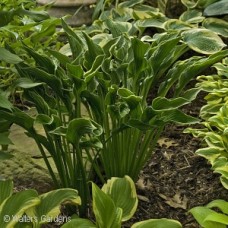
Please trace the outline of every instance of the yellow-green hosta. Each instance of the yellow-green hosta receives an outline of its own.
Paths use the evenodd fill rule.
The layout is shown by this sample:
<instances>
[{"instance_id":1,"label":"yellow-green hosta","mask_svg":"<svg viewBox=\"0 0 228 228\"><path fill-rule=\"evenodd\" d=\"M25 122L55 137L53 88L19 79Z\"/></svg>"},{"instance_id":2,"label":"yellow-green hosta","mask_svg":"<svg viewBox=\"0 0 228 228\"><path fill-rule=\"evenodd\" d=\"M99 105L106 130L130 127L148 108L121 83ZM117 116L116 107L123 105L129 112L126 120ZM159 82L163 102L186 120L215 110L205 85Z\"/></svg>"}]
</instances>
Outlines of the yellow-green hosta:
<instances>
[{"instance_id":1,"label":"yellow-green hosta","mask_svg":"<svg viewBox=\"0 0 228 228\"><path fill-rule=\"evenodd\" d=\"M12 228L17 225L17 227L41 227L41 225L55 220L60 213L60 208L61 204L66 202L75 205L81 205L81 200L76 190L67 188L63 189L54 190L41 195L38 194L36 190L31 189L20 191L22 192L13 193L13 183L10 179L5 181L0 181L0 228Z\"/></svg>"}]
</instances>

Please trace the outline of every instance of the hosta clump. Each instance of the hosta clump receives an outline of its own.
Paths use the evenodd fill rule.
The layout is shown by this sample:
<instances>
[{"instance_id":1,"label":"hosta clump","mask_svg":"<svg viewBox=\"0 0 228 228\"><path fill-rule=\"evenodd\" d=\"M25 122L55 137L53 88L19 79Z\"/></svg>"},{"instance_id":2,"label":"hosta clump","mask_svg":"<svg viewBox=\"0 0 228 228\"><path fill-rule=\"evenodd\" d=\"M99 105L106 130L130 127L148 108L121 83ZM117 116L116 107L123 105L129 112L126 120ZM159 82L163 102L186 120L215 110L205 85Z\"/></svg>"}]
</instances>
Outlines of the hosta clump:
<instances>
[{"instance_id":1,"label":"hosta clump","mask_svg":"<svg viewBox=\"0 0 228 228\"><path fill-rule=\"evenodd\" d=\"M224 187L228 190L228 137L227 133L228 115L228 102L227 98L228 86L228 58L224 58L223 63L218 63L213 66L217 69L217 75L203 76L198 77L199 82L198 85L200 89L207 92L209 94L205 97L207 104L201 108L200 115L203 120L202 125L205 127L201 129L188 129L187 132L191 132L194 136L198 137L202 137L206 143L207 147L197 150L196 153L208 159L212 166L212 169L217 173L221 174L220 180Z\"/></svg>"}]
</instances>

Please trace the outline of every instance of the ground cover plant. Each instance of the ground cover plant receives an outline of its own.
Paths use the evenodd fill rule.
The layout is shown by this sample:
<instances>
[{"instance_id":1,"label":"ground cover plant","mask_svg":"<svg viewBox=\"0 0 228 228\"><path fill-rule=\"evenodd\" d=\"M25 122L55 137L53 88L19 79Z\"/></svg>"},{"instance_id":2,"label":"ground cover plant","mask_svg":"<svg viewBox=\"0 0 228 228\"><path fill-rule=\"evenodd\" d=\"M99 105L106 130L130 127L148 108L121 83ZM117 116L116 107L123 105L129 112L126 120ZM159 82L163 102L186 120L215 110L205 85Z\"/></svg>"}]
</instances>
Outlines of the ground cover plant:
<instances>
[{"instance_id":1,"label":"ground cover plant","mask_svg":"<svg viewBox=\"0 0 228 228\"><path fill-rule=\"evenodd\" d=\"M37 53L36 49L25 43L22 50L30 57L21 58L20 53L7 45L7 52L13 59L18 58L15 65L19 78L13 82L13 89L23 89L23 96L35 106L37 110L36 116L31 116L11 104L7 98L7 93L1 91L0 117L6 121L17 124L25 129L28 136L33 138L37 144L51 176L57 188L64 187L69 187L77 189L82 200L80 215L85 217L90 196L88 181L93 180L103 183L114 176L121 177L128 175L136 182L140 171L148 160L165 126L171 122L178 124L189 124L199 122L196 118L187 115L180 109L196 98L200 88L193 88L186 90L188 83L208 67L221 60L228 55L227 50L222 51L225 45L220 37L212 31L196 27L178 25L179 21L174 23L168 19L156 9L141 4L141 1L126 1L111 11L104 11L91 27L82 30L69 28L62 20L64 32L68 39L68 43L59 51L48 49L41 53ZM149 28L147 17L154 23L161 19L157 28L163 29L163 33L144 36L145 28ZM43 125L44 134L37 133L36 125ZM193 50L194 56L185 57L189 50ZM153 91L153 98L148 103L147 96ZM55 168L50 164L50 158L54 160ZM8 143L6 134L3 141ZM25 61L32 58L36 62ZM201 45L206 42L210 45Z\"/></svg>"}]
</instances>

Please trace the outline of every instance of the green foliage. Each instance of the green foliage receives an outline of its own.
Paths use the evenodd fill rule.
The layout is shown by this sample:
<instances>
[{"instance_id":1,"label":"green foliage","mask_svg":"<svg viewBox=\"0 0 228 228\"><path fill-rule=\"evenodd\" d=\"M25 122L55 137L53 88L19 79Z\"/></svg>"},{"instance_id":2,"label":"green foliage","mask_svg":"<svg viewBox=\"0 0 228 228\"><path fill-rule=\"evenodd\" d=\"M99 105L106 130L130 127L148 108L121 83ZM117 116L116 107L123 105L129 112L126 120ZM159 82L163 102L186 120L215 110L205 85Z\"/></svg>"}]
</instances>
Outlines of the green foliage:
<instances>
[{"instance_id":1,"label":"green foliage","mask_svg":"<svg viewBox=\"0 0 228 228\"><path fill-rule=\"evenodd\" d=\"M88 182L94 179L96 175L102 183L114 176L119 178L128 175L136 181L140 171L150 157L164 126L171 122L179 124L191 124L199 121L195 118L187 115L180 109L196 98L200 89L192 89L186 90L186 85L204 70L228 55L228 50L221 51L225 45L219 36L212 31L192 26L197 21L201 21L202 16L196 12L184 15L185 21L169 19L155 8L145 5L140 1L125 1L108 11L103 7L103 1L99 1L94 16L97 20L88 28L72 29L62 20L62 27L69 42L58 51L48 48L37 52L37 46L32 46L31 41L39 43L39 35L50 36L49 32L39 30L36 36L31 36L24 41L23 47L3 49L2 61L14 60L16 71L19 75L19 79L15 80L12 86L12 90L22 89L24 98L36 106L37 112L36 116L31 116L6 102L0 103L0 118L9 123L14 123L24 128L28 136L33 138L38 146L50 174L57 188L62 187L70 187L78 190L82 200L80 211L81 216L85 214L89 196ZM162 32L152 36L143 36L145 28L157 28ZM45 26L56 25L60 20L44 21ZM186 59L185 55L191 48L196 55ZM39 134L36 130L37 124L42 125L44 134ZM153 99L148 102L147 97L153 90ZM122 215L117 208L118 220ZM55 167L51 166L50 159L54 161Z\"/></svg>"},{"instance_id":2,"label":"green foliage","mask_svg":"<svg viewBox=\"0 0 228 228\"><path fill-rule=\"evenodd\" d=\"M60 213L60 206L62 203L66 203L74 205L80 205L81 201L77 191L73 189L60 189L51 191L44 194L40 195L33 189L26 190L20 191L22 192L13 193L13 184L11 180L4 181L0 180L0 226L3 228L8 228L16 226L19 227L41 227L42 224L48 223L54 220Z\"/></svg>"},{"instance_id":3,"label":"green foliage","mask_svg":"<svg viewBox=\"0 0 228 228\"><path fill-rule=\"evenodd\" d=\"M190 210L190 212L194 217L200 225L201 227L206 228L211 228L215 227L222 228L226 228L228 224L228 202L227 202L223 200L214 200L204 207L195 207ZM219 212L211 209L214 208L219 209Z\"/></svg>"},{"instance_id":4,"label":"green foliage","mask_svg":"<svg viewBox=\"0 0 228 228\"><path fill-rule=\"evenodd\" d=\"M189 129L185 132L191 132L194 136L198 137L202 137L206 143L208 147L203 148L196 151L197 154L206 158L211 164L213 170L217 173L221 174L221 181L224 187L228 190L228 148L227 125L228 115L227 102L228 80L227 82L228 70L228 59L224 58L223 63L218 63L213 66L217 69L218 74L209 76L202 76L198 77L199 82L198 85L201 90L208 92L208 94L205 98L207 102L207 104L201 108L200 115L203 120L202 125L205 127L201 129Z\"/></svg>"},{"instance_id":5,"label":"green foliage","mask_svg":"<svg viewBox=\"0 0 228 228\"><path fill-rule=\"evenodd\" d=\"M22 56L26 55L22 48L22 43L33 47L37 51L42 52L42 49L49 46L49 47L53 46L57 48L59 44L56 40L56 25L60 25L60 19L52 18L49 16L44 7L38 7L37 2L33 0L31 1L24 0L18 1L11 1L2 0L0 7L0 19L1 17L0 26L0 74L1 72L0 81L0 88L3 88L5 91L9 87L16 78L15 73L15 68L11 65L23 60L17 56L13 56L13 54L3 48L10 44L12 49Z\"/></svg>"},{"instance_id":6,"label":"green foliage","mask_svg":"<svg viewBox=\"0 0 228 228\"><path fill-rule=\"evenodd\" d=\"M92 191L93 207L93 211L95 216L96 222L95 224L86 219L77 218L73 219L69 222L63 225L62 228L85 227L113 228L120 228L122 222L127 221L133 216L136 210L138 202L136 191L134 183L130 177L126 176L123 178L113 178L109 179L107 183L100 189L96 184L92 183ZM164 227L177 228L182 228L181 224L177 221L168 219L152 219L139 222L134 224L131 228L136 228L140 227L145 228L149 227L160 228Z\"/></svg>"},{"instance_id":7,"label":"green foliage","mask_svg":"<svg viewBox=\"0 0 228 228\"><path fill-rule=\"evenodd\" d=\"M224 15L228 14L228 2L225 0L222 0L218 1L214 1L214 3L207 6L204 11L204 15L207 16L217 16Z\"/></svg>"}]
</instances>

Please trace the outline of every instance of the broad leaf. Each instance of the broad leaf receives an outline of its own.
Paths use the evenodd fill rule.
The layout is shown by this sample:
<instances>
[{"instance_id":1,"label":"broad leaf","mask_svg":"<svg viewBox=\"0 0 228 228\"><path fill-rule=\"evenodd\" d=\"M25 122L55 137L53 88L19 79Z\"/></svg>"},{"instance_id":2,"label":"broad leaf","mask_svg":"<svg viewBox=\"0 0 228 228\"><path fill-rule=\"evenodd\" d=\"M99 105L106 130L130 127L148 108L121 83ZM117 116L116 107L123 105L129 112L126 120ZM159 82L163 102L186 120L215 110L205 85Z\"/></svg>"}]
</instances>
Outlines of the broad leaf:
<instances>
[{"instance_id":1,"label":"broad leaf","mask_svg":"<svg viewBox=\"0 0 228 228\"><path fill-rule=\"evenodd\" d=\"M92 182L92 186L93 206L93 210L96 218L96 222L98 227L113 228L119 228L121 227L122 209L116 207L114 202L110 196L106 194L101 190L93 183Z\"/></svg>"},{"instance_id":2,"label":"broad leaf","mask_svg":"<svg viewBox=\"0 0 228 228\"><path fill-rule=\"evenodd\" d=\"M205 16L216 16L228 14L228 2L227 0L223 0L219 1L214 0L215 3L214 3L210 5L206 8L205 8L204 12L203 12Z\"/></svg>"},{"instance_id":3,"label":"broad leaf","mask_svg":"<svg viewBox=\"0 0 228 228\"><path fill-rule=\"evenodd\" d=\"M137 208L138 203L137 194L136 192L135 185L131 178L127 176L123 177L125 178L121 178L113 177L107 181L107 183L102 187L102 191L104 192L111 197L117 207L121 208L123 212L122 217L122 221L126 221L130 219L134 214Z\"/></svg>"},{"instance_id":4,"label":"broad leaf","mask_svg":"<svg viewBox=\"0 0 228 228\"><path fill-rule=\"evenodd\" d=\"M13 195L5 200L0 207L0 227L3 228L13 227L17 223L19 218L29 209L39 204L40 203L40 199L38 197L38 193L34 190L24 190L26 191L19 192ZM4 221L4 217L5 215L9 216L9 221L7 222ZM14 205L13 207L11 206Z\"/></svg>"},{"instance_id":5,"label":"broad leaf","mask_svg":"<svg viewBox=\"0 0 228 228\"><path fill-rule=\"evenodd\" d=\"M102 129L100 125L99 125L95 122L91 120L82 118L79 118L71 120L68 127L66 136L68 141L73 144L77 144L79 142L80 138L86 134L90 134L93 135L98 136L102 134Z\"/></svg>"},{"instance_id":6,"label":"broad leaf","mask_svg":"<svg viewBox=\"0 0 228 228\"><path fill-rule=\"evenodd\" d=\"M190 48L197 52L204 54L213 54L219 51L226 46L223 42L221 38L217 35L211 31L206 29L191 29L191 30L183 32L182 35L183 41L187 43Z\"/></svg>"},{"instance_id":7,"label":"broad leaf","mask_svg":"<svg viewBox=\"0 0 228 228\"><path fill-rule=\"evenodd\" d=\"M0 48L0 61L4 61L8 63L15 64L19 63L23 61L20 57L12 53L6 49L1 47Z\"/></svg>"},{"instance_id":8,"label":"broad leaf","mask_svg":"<svg viewBox=\"0 0 228 228\"><path fill-rule=\"evenodd\" d=\"M11 180L1 180L0 183L0 205L2 204L4 200L5 200L13 194L13 181Z\"/></svg>"},{"instance_id":9,"label":"broad leaf","mask_svg":"<svg viewBox=\"0 0 228 228\"><path fill-rule=\"evenodd\" d=\"M208 204L207 205L208 208L214 208L214 207L218 208L224 213L228 215L228 202L224 200L215 200L213 201Z\"/></svg>"},{"instance_id":10,"label":"broad leaf","mask_svg":"<svg viewBox=\"0 0 228 228\"><path fill-rule=\"evenodd\" d=\"M0 90L0 108L5 108L3 109L11 110L13 106L12 105L9 101L6 94Z\"/></svg>"},{"instance_id":11,"label":"broad leaf","mask_svg":"<svg viewBox=\"0 0 228 228\"><path fill-rule=\"evenodd\" d=\"M92 222L87 219L78 218L74 218L76 219L73 219L62 226L60 227L63 228L77 228L75 227L82 228L96 228L97 226L92 223Z\"/></svg>"},{"instance_id":12,"label":"broad leaf","mask_svg":"<svg viewBox=\"0 0 228 228\"><path fill-rule=\"evenodd\" d=\"M166 219L162 218L164 219L151 219L140 222L135 223L131 228L182 228L182 226L178 221L170 219Z\"/></svg>"},{"instance_id":13,"label":"broad leaf","mask_svg":"<svg viewBox=\"0 0 228 228\"><path fill-rule=\"evenodd\" d=\"M227 22L224 20L216 18L207 18L203 21L202 25L207 29L217 33L220 35L225 36L223 37L228 37L228 22Z\"/></svg>"},{"instance_id":14,"label":"broad leaf","mask_svg":"<svg viewBox=\"0 0 228 228\"><path fill-rule=\"evenodd\" d=\"M60 213L60 205L63 203L69 202L72 204L79 205L81 204L81 200L79 196L78 195L78 191L73 189L67 188L63 188L65 189L59 189L48 192L39 196L40 202L40 204L35 207L35 208L31 210L27 210L27 213L30 214L38 219L39 224L47 223L49 222L48 220L56 218ZM45 215L46 220L45 220L43 215Z\"/></svg>"}]
</instances>

